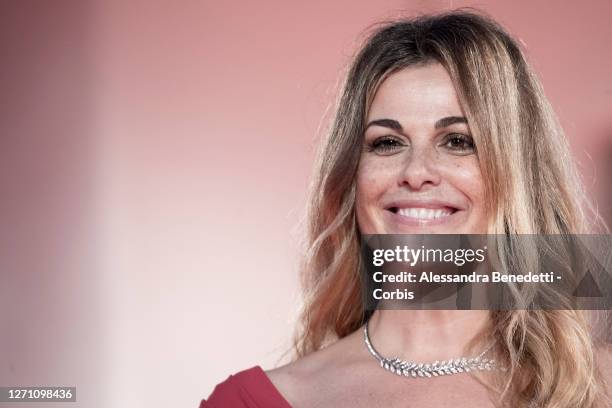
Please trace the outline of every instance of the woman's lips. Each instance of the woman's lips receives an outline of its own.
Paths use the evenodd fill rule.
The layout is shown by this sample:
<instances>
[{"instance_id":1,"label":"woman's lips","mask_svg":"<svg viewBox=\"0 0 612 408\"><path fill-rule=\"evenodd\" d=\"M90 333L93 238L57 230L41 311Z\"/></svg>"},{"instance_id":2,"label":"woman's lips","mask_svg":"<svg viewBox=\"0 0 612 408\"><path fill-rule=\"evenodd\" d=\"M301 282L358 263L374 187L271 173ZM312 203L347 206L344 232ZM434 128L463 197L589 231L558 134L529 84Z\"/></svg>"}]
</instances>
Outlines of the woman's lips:
<instances>
[{"instance_id":1,"label":"woman's lips","mask_svg":"<svg viewBox=\"0 0 612 408\"><path fill-rule=\"evenodd\" d=\"M399 209L395 212L389 210L385 212L391 223L396 224L410 226L432 226L445 224L455 221L455 219L461 211L456 210L452 210L448 208L430 209L411 207L413 208Z\"/></svg>"},{"instance_id":2,"label":"woman's lips","mask_svg":"<svg viewBox=\"0 0 612 408\"><path fill-rule=\"evenodd\" d=\"M394 213L407 218L417 219L424 220L432 220L447 217L453 214L454 210L448 207L438 208L418 208L420 207L402 208L392 207L391 210Z\"/></svg>"},{"instance_id":3,"label":"woman's lips","mask_svg":"<svg viewBox=\"0 0 612 408\"><path fill-rule=\"evenodd\" d=\"M390 219L391 222L410 226L426 226L443 224L449 222L454 221L457 216L456 214L461 211L457 208L452 206L447 203L431 202L424 202L420 203L395 203L388 207L385 212Z\"/></svg>"}]
</instances>

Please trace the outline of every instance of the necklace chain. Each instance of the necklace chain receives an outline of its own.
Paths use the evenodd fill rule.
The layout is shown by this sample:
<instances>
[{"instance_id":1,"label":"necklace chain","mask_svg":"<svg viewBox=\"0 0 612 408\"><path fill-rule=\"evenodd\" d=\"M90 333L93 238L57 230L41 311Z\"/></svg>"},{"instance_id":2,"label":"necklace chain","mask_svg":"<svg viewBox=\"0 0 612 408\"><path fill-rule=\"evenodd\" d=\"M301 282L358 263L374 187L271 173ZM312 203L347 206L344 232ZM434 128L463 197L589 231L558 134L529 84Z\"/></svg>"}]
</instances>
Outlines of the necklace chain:
<instances>
[{"instance_id":1,"label":"necklace chain","mask_svg":"<svg viewBox=\"0 0 612 408\"><path fill-rule=\"evenodd\" d=\"M463 357L430 363L419 363L402 360L396 357L390 359L382 357L371 344L368 331L368 321L364 326L364 340L369 351L379 362L384 369L400 376L413 377L421 377L426 378L456 374L464 372L489 370L496 369L496 362L492 359L487 359L482 357L493 347L490 346L477 356L473 358L469 358Z\"/></svg>"}]
</instances>

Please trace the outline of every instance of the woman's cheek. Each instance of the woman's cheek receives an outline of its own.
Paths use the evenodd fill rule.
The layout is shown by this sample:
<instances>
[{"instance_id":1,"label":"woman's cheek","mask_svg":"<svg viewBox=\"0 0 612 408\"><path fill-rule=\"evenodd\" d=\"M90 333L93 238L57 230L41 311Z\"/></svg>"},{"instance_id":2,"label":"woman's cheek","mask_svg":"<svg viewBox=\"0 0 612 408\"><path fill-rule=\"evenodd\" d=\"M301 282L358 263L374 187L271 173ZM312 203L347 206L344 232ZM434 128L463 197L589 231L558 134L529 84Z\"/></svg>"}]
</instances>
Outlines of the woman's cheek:
<instances>
[{"instance_id":1,"label":"woman's cheek","mask_svg":"<svg viewBox=\"0 0 612 408\"><path fill-rule=\"evenodd\" d=\"M477 159L469 157L469 159L452 166L444 176L454 188L463 194L468 199L470 215L469 221L471 233L486 233L488 221L485 214L484 191L484 183Z\"/></svg>"},{"instance_id":2,"label":"woman's cheek","mask_svg":"<svg viewBox=\"0 0 612 408\"><path fill-rule=\"evenodd\" d=\"M477 158L474 156L467 156L460 160L455 161L452 166L448 166L445 176L457 190L461 191L474 204L481 202L484 189L484 185L480 169Z\"/></svg>"}]
</instances>

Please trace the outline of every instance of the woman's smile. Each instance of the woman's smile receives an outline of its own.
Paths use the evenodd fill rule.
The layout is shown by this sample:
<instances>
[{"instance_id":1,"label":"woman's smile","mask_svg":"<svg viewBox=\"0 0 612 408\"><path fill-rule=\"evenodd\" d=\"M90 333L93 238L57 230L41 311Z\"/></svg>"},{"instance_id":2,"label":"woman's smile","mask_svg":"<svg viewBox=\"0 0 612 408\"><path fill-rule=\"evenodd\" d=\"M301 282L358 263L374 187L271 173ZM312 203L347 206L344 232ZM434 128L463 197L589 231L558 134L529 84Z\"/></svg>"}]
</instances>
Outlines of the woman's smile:
<instances>
[{"instance_id":1,"label":"woman's smile","mask_svg":"<svg viewBox=\"0 0 612 408\"><path fill-rule=\"evenodd\" d=\"M461 216L461 209L457 208L454 204L435 200L405 200L394 202L385 209L388 219L388 223L393 224L397 223L411 226L428 225L438 225L454 221L457 215Z\"/></svg>"}]
</instances>

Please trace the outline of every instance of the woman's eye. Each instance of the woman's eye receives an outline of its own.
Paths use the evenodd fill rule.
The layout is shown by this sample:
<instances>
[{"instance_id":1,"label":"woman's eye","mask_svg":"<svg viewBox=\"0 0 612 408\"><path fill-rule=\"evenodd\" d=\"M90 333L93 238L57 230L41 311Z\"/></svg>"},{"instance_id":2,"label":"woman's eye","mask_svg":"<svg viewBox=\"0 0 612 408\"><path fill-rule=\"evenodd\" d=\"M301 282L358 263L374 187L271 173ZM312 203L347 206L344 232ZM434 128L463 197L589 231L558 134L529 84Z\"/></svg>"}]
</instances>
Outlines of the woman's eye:
<instances>
[{"instance_id":1,"label":"woman's eye","mask_svg":"<svg viewBox=\"0 0 612 408\"><path fill-rule=\"evenodd\" d=\"M374 152L380 154L389 154L393 153L397 151L404 146L402 141L392 137L386 136L374 140L374 141L369 144L369 151Z\"/></svg>"},{"instance_id":2,"label":"woman's eye","mask_svg":"<svg viewBox=\"0 0 612 408\"><path fill-rule=\"evenodd\" d=\"M476 148L472 138L469 136L462 134L451 134L447 136L444 142L444 146L451 150L466 154L475 152Z\"/></svg>"}]
</instances>

